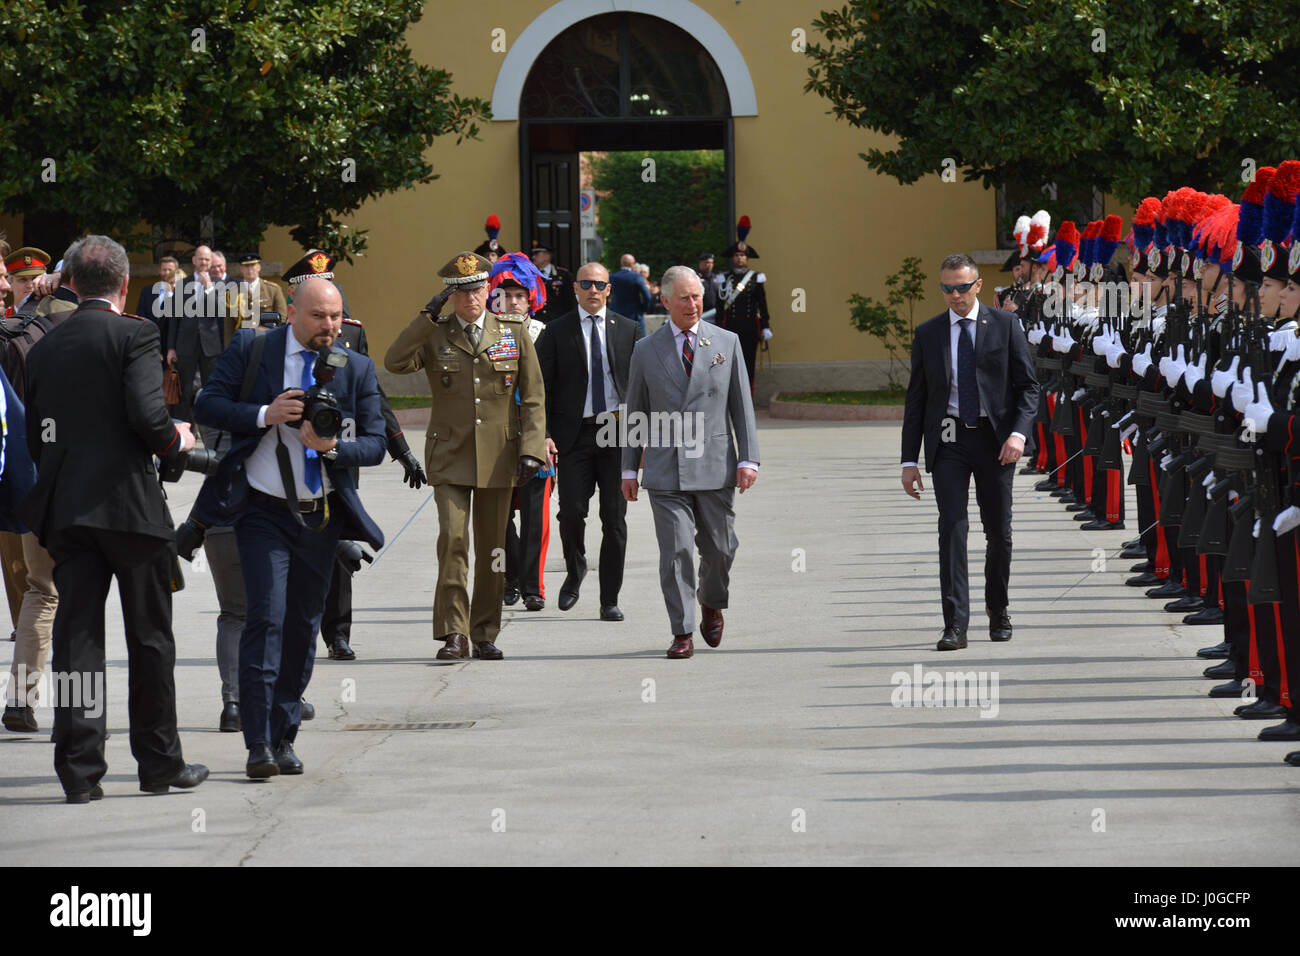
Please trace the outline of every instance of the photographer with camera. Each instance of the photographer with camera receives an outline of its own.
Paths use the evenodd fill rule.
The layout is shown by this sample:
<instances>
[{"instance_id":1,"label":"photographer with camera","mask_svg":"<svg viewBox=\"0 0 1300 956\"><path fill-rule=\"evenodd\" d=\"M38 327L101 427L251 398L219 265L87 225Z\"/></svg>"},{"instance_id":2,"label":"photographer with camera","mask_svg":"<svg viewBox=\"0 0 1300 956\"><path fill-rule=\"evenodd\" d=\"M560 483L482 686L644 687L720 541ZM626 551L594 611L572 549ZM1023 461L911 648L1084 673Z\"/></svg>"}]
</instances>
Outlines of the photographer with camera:
<instances>
[{"instance_id":1,"label":"photographer with camera","mask_svg":"<svg viewBox=\"0 0 1300 956\"><path fill-rule=\"evenodd\" d=\"M369 358L335 347L342 323L342 299L331 280L310 277L300 285L287 312L288 324L260 335L241 330L218 360L210 381L195 401L195 416L200 424L230 432L233 443L219 464L215 482L204 483L202 520L212 525L233 522L247 598L246 623L239 649L239 696L242 728L249 755L246 771L250 778L302 773L303 765L292 750L302 715L301 698L314 668L315 640L340 538L363 541L380 548L384 537L362 506L348 469L380 463L386 447L375 368ZM253 384L246 400L239 400L245 375L251 369Z\"/></svg>"},{"instance_id":2,"label":"photographer with camera","mask_svg":"<svg viewBox=\"0 0 1300 956\"><path fill-rule=\"evenodd\" d=\"M172 630L171 579L174 560L172 520L155 474L154 455L167 466L194 446L189 426L172 422L163 401L158 328L153 323L121 314L129 286L129 263L123 247L107 237L91 235L75 246L71 264L80 297L78 309L36 343L27 357L27 440L39 476L19 507L19 515L54 559L53 581L59 593L77 598L60 602L53 623L53 673L64 676L64 686L102 687L105 662L104 599L113 577L117 578L128 648L130 737L142 791L158 793L197 786L209 775L206 766L185 764L177 731L174 676L175 644ZM84 693L55 700L55 768L70 803L83 803L103 796L99 782L108 768L104 756L106 708Z\"/></svg>"}]
</instances>

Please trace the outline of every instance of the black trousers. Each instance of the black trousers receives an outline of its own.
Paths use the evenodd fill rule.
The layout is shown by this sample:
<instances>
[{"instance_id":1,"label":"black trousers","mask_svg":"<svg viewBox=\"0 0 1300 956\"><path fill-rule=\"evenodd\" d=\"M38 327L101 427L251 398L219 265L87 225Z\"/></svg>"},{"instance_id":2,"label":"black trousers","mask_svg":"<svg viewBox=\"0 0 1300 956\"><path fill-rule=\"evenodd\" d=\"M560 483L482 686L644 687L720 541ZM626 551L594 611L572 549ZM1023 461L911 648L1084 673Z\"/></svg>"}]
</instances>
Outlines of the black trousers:
<instances>
[{"instance_id":1,"label":"black trousers","mask_svg":"<svg viewBox=\"0 0 1300 956\"><path fill-rule=\"evenodd\" d=\"M336 558L333 565L332 577L321 621L321 637L328 646L338 639L350 642L351 638L352 612L352 576Z\"/></svg>"},{"instance_id":2,"label":"black trousers","mask_svg":"<svg viewBox=\"0 0 1300 956\"><path fill-rule=\"evenodd\" d=\"M54 583L62 596L53 624L52 679L55 683L54 765L66 793L89 791L108 770L103 750L106 732L105 633L104 607L111 581L116 576L123 615L128 656L128 710L131 748L142 784L168 780L185 767L177 727L174 674L175 645L172 627L171 568L174 542L145 535L74 526L57 533L49 544L54 561Z\"/></svg>"},{"instance_id":3,"label":"black trousers","mask_svg":"<svg viewBox=\"0 0 1300 956\"><path fill-rule=\"evenodd\" d=\"M978 427L971 429L956 420L953 441L942 444L935 457L932 478L939 515L938 525L940 581L945 627L968 628L970 615L967 560L968 502L971 479L975 481L976 497L987 542L985 568L985 606L997 612L1008 606L1008 587L1012 548L1011 517L1015 464L1000 465L998 459L1001 448L989 420L981 419Z\"/></svg>"},{"instance_id":4,"label":"black trousers","mask_svg":"<svg viewBox=\"0 0 1300 956\"><path fill-rule=\"evenodd\" d=\"M205 385L209 379L215 366L218 356L209 356L203 353L202 348L195 343L195 350L182 352L178 348L177 369L181 379L182 391L181 402L171 409L173 417L187 421L192 420L193 403L196 393L194 382L196 371L201 385Z\"/></svg>"},{"instance_id":5,"label":"black trousers","mask_svg":"<svg viewBox=\"0 0 1300 956\"><path fill-rule=\"evenodd\" d=\"M558 466L559 524L566 569L569 576L579 577L586 572L585 525L593 492L599 489L599 513L602 529L602 540L599 557L600 599L602 605L615 605L622 585L627 538L626 519L626 503L621 490L621 449L617 447L598 447L596 439L599 430L594 423L584 423L573 446L561 456Z\"/></svg>"},{"instance_id":6,"label":"black trousers","mask_svg":"<svg viewBox=\"0 0 1300 956\"><path fill-rule=\"evenodd\" d=\"M515 489L506 528L505 561L506 588L518 589L523 596L545 597L544 580L545 561L549 543L550 522L549 503L552 486L552 476L534 478ZM519 512L519 529L515 530L515 512Z\"/></svg>"}]
</instances>

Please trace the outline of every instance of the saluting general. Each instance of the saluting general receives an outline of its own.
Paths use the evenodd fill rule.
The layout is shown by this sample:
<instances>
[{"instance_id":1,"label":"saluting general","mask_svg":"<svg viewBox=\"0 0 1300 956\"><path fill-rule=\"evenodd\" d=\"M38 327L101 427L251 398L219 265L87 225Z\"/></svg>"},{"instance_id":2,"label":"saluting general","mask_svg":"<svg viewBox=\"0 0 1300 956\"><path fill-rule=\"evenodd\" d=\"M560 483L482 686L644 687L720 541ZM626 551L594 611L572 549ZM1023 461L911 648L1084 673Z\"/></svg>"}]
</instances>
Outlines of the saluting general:
<instances>
[{"instance_id":1,"label":"saluting general","mask_svg":"<svg viewBox=\"0 0 1300 956\"><path fill-rule=\"evenodd\" d=\"M491 263L475 253L463 252L438 271L447 284L401 334L386 353L385 368L399 374L425 370L431 391L431 414L425 444L426 473L434 491L439 523L437 587L433 611L433 637L446 643L435 656L447 662L468 659L472 641L474 658L502 660L495 642L500 630L505 578L497 557L505 554L506 527L514 485L532 479L546 458L544 386L532 340L524 328L524 316L495 315L486 310ZM474 591L471 603L467 583L471 520L476 554ZM439 315L450 297L453 314Z\"/></svg>"}]
</instances>

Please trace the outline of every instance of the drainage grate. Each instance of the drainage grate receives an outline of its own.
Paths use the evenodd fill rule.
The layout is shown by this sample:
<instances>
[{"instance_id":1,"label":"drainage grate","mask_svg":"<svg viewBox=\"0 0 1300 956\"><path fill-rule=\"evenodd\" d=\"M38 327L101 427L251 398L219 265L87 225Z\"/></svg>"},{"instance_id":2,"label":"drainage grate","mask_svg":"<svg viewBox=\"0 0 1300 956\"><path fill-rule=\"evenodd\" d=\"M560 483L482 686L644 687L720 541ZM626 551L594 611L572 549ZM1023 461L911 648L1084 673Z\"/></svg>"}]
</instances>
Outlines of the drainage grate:
<instances>
[{"instance_id":1,"label":"drainage grate","mask_svg":"<svg viewBox=\"0 0 1300 956\"><path fill-rule=\"evenodd\" d=\"M343 729L347 731L385 731L408 730L432 730L465 729L474 726L475 721L461 721L459 722L428 722L388 723L378 722L347 725Z\"/></svg>"}]
</instances>

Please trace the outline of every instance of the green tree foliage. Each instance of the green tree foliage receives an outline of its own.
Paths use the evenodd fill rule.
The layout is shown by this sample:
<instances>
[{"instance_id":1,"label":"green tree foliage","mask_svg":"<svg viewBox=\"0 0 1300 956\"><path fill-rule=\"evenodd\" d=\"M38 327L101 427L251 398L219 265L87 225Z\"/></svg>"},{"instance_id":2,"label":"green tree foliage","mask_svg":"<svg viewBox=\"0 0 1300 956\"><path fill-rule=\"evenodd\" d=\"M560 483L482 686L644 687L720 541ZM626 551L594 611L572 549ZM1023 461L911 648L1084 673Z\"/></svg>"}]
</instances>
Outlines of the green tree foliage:
<instances>
[{"instance_id":1,"label":"green tree foliage","mask_svg":"<svg viewBox=\"0 0 1300 956\"><path fill-rule=\"evenodd\" d=\"M730 242L731 228L725 220L727 189L725 177L725 157L721 151L699 150L695 151L618 151L592 157L593 185L599 197L599 232L604 242L602 263L612 270L618 268L619 256L628 252L651 267L651 277L657 279L667 267L677 264L697 265L698 253L707 249L718 255Z\"/></svg>"},{"instance_id":2,"label":"green tree foliage","mask_svg":"<svg viewBox=\"0 0 1300 956\"><path fill-rule=\"evenodd\" d=\"M889 290L886 304L856 293L849 297L850 322L856 329L880 340L889 356L888 375L889 390L900 391L904 386L902 377L907 371L906 361L909 356L915 333L915 313L918 303L924 298L926 275L920 268L920 257L906 257L898 272L886 277L885 284ZM898 312L900 305L905 310L906 318Z\"/></svg>"},{"instance_id":3,"label":"green tree foliage","mask_svg":"<svg viewBox=\"0 0 1300 956\"><path fill-rule=\"evenodd\" d=\"M1105 189L1127 202L1183 184L1238 193L1255 167L1300 155L1300 73L1294 66L1300 47L1300 22L1275 5L1249 0L1179 0L1138 7L1115 0L888 0L856 0L813 21L822 38L806 50L813 62L806 87L828 100L835 118L896 138L896 143L861 154L871 168L907 184L929 173L943 173L948 159L970 179L1000 185L1015 173L1030 182Z\"/></svg>"},{"instance_id":4,"label":"green tree foliage","mask_svg":"<svg viewBox=\"0 0 1300 956\"><path fill-rule=\"evenodd\" d=\"M423 154L439 135L475 136L489 105L452 93L450 74L415 62L405 42L405 29L422 15L422 0L122 0L115 3L48 3L43 0L6 0L0 7L0 192L7 213L72 217L78 228L125 237L142 221L196 239L202 217L211 215L216 237L233 250L255 245L270 225L291 227L294 240L349 258L365 249L364 239L339 221L372 197L437 178Z\"/></svg>"}]
</instances>

